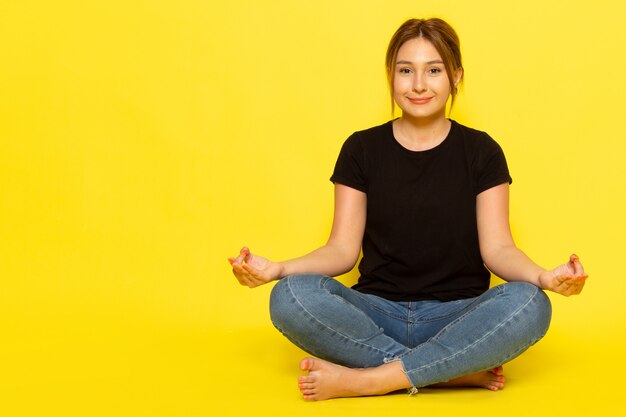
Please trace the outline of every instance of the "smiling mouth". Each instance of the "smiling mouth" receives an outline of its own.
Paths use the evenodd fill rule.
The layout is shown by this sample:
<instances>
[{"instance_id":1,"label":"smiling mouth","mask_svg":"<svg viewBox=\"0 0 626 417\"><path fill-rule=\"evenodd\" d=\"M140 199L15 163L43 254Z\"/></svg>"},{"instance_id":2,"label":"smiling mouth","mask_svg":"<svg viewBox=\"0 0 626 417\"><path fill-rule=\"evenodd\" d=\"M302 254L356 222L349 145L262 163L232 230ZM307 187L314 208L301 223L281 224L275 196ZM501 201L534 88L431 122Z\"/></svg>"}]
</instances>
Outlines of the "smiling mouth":
<instances>
[{"instance_id":1,"label":"smiling mouth","mask_svg":"<svg viewBox=\"0 0 626 417\"><path fill-rule=\"evenodd\" d=\"M424 98L408 98L409 101L414 104L424 104L429 102L434 97L426 97Z\"/></svg>"}]
</instances>

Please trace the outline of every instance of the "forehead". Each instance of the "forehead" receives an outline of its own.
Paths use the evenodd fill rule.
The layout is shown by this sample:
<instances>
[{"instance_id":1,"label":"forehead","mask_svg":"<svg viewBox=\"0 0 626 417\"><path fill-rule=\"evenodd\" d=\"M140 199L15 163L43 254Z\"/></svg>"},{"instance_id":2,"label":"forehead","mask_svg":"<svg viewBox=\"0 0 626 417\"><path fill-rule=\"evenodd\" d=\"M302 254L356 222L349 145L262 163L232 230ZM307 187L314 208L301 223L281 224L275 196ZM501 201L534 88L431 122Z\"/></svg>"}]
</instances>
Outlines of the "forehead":
<instances>
[{"instance_id":1,"label":"forehead","mask_svg":"<svg viewBox=\"0 0 626 417\"><path fill-rule=\"evenodd\" d=\"M442 59L439 53L432 42L422 37L411 39L402 44L397 53L397 61L424 62L428 62Z\"/></svg>"}]
</instances>

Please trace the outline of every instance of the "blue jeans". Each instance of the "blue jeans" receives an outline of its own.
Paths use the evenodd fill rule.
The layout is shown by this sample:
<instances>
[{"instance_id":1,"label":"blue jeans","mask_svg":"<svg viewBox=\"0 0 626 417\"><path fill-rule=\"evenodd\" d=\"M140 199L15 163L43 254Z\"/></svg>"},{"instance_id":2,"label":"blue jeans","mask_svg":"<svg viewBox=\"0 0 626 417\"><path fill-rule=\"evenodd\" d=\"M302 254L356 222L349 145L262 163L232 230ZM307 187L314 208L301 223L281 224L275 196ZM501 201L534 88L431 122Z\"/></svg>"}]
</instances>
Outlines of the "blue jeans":
<instances>
[{"instance_id":1,"label":"blue jeans","mask_svg":"<svg viewBox=\"0 0 626 417\"><path fill-rule=\"evenodd\" d=\"M317 275L296 275L283 278L273 288L270 300L271 319L278 330L297 346L315 356L346 366L356 368L373 367L390 362L400 360L413 388L430 385L499 366L519 355L545 335L550 323L551 307L548 297L537 287L528 283L516 282L503 284L490 289L478 297L447 302L433 301L397 302L356 291L327 276Z\"/></svg>"}]
</instances>

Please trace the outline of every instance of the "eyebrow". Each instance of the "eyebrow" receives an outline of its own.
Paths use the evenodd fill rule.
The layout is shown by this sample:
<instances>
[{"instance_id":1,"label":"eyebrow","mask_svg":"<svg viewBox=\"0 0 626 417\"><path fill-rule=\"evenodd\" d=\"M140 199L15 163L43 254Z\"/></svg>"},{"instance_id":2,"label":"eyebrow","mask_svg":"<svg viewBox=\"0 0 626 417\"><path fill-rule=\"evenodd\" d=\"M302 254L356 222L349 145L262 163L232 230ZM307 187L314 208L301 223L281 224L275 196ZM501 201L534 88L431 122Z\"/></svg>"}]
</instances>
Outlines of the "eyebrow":
<instances>
[{"instance_id":1,"label":"eyebrow","mask_svg":"<svg viewBox=\"0 0 626 417\"><path fill-rule=\"evenodd\" d=\"M403 60L402 61L398 61L397 60L396 65L413 65L414 63L410 61ZM437 64L441 64L445 63L441 60L432 60L425 63L428 65Z\"/></svg>"}]
</instances>

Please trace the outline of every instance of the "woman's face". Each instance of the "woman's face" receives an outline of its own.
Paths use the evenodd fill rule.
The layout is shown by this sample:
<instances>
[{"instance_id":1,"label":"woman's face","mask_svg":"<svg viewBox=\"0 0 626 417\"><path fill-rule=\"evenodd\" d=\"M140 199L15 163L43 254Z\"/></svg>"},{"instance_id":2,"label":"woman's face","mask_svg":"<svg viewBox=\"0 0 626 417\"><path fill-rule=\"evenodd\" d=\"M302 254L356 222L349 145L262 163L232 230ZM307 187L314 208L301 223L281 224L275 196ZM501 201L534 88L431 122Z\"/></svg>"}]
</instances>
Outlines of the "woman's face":
<instances>
[{"instance_id":1,"label":"woman's face","mask_svg":"<svg viewBox=\"0 0 626 417\"><path fill-rule=\"evenodd\" d=\"M446 103L450 95L450 84L442 58L434 46L429 40L422 38L415 38L405 42L399 49L394 69L393 96L395 101L403 112L403 117L418 118L432 118L445 117L445 111Z\"/></svg>"}]
</instances>

